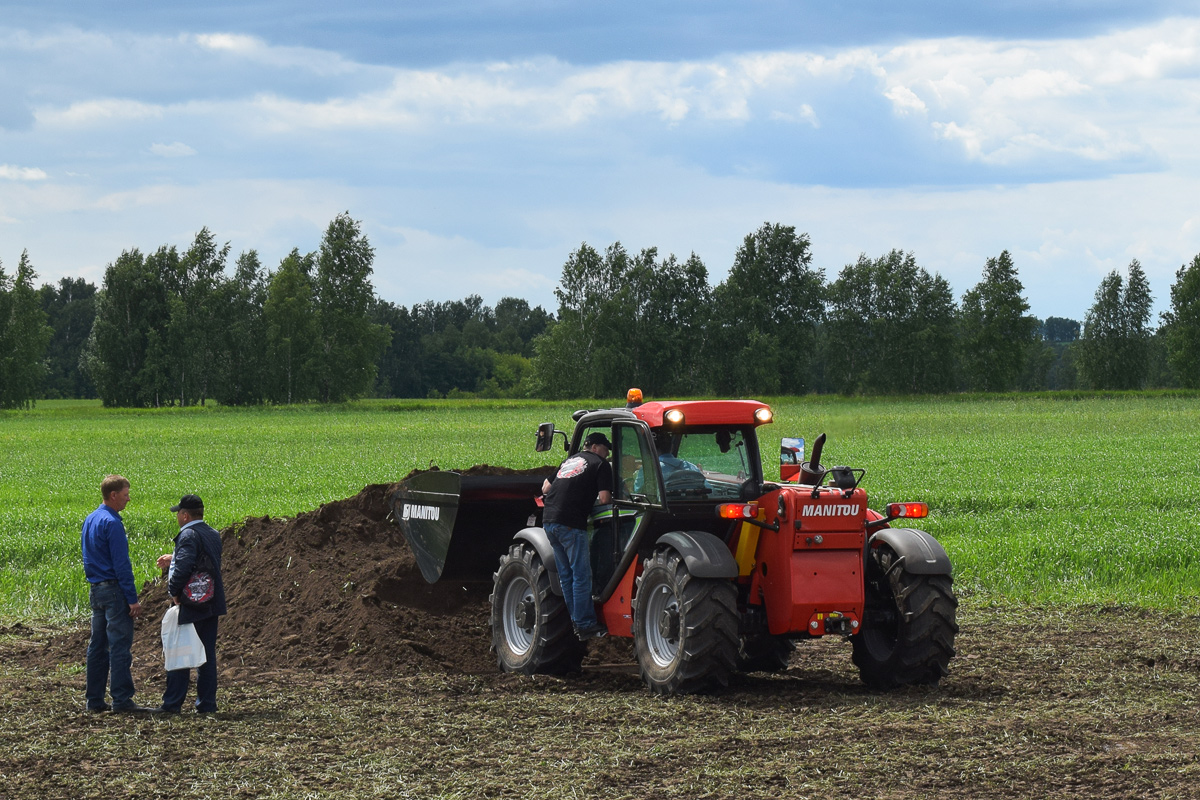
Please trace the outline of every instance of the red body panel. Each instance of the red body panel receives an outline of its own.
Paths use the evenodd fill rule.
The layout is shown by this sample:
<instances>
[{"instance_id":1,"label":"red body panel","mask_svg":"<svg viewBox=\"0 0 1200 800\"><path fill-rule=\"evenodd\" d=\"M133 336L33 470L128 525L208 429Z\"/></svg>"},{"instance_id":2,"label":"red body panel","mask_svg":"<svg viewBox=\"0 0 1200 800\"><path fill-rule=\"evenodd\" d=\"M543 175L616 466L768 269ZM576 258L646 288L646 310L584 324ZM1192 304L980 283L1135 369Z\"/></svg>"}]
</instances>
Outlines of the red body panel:
<instances>
[{"instance_id":1,"label":"red body panel","mask_svg":"<svg viewBox=\"0 0 1200 800\"><path fill-rule=\"evenodd\" d=\"M861 552L837 550L793 552L785 569L769 572L762 582L769 632L773 635L808 632L813 635L823 635L824 628L810 628L810 623L823 615L837 612L852 620L861 621L863 601L862 564Z\"/></svg>"},{"instance_id":2,"label":"red body panel","mask_svg":"<svg viewBox=\"0 0 1200 800\"><path fill-rule=\"evenodd\" d=\"M780 524L780 531L763 530L759 538L755 568L751 578L749 602L765 606L769 632L774 635L793 633L824 634L823 619L834 612L856 622L861 622L864 599L863 566L865 537L866 495L862 490L854 490L848 497L840 490L821 489L815 499L811 490L789 489L780 490L784 514L773 521ZM774 513L778 508L778 501L771 503L764 497L763 504Z\"/></svg>"},{"instance_id":3,"label":"red body panel","mask_svg":"<svg viewBox=\"0 0 1200 800\"><path fill-rule=\"evenodd\" d=\"M635 579L640 563L635 559L626 572L619 585L607 602L602 605L599 612L600 618L611 636L632 637L632 612L631 601Z\"/></svg>"}]
</instances>

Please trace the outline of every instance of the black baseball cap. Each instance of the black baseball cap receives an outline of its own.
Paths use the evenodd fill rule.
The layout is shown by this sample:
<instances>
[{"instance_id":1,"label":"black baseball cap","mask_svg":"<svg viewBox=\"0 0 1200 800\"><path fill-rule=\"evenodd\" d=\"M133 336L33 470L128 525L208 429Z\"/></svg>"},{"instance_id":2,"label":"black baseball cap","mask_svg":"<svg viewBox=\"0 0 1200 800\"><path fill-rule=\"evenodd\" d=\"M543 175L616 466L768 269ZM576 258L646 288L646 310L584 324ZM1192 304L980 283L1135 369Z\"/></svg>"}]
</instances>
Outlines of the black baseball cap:
<instances>
[{"instance_id":1,"label":"black baseball cap","mask_svg":"<svg viewBox=\"0 0 1200 800\"><path fill-rule=\"evenodd\" d=\"M597 444L602 445L611 450L612 446L610 441L603 432L596 431L589 434L585 439L584 443L587 448Z\"/></svg>"},{"instance_id":2,"label":"black baseball cap","mask_svg":"<svg viewBox=\"0 0 1200 800\"><path fill-rule=\"evenodd\" d=\"M178 504L171 507L170 510L176 512L183 510L203 510L204 507L202 499L197 495L193 494L187 494L182 497Z\"/></svg>"}]
</instances>

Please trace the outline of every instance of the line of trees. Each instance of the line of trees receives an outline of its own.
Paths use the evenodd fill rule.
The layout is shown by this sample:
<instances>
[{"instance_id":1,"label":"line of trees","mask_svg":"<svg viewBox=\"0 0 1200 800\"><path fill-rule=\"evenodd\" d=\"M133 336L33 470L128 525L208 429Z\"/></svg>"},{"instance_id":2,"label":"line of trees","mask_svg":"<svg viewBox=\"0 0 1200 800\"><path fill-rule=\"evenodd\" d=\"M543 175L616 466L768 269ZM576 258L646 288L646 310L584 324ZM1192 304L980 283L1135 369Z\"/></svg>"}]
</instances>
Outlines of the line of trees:
<instances>
[{"instance_id":1,"label":"line of trees","mask_svg":"<svg viewBox=\"0 0 1200 800\"><path fill-rule=\"evenodd\" d=\"M601 252L585 243L568 257L556 292L557 316L510 296L489 307L476 294L459 301L398 306L377 298L371 283L375 254L357 221L342 213L330 223L315 253L290 252L273 271L264 268L254 250L239 255L229 275L230 248L204 227L184 253L168 245L148 254L128 250L107 267L102 288L69 277L35 291L36 274L25 252L11 278L0 264L0 408L30 406L36 397L100 397L109 406L287 403L340 401L355 397L535 396L548 398L621 396L633 384L651 396L833 393L893 394L1081 388L1114 389L1181 386L1200 389L1200 255L1180 268L1171 291L1171 307L1152 328L1150 285L1138 261L1103 278L1084 321L1033 317L1009 252L987 259L979 282L956 301L948 282L900 250L846 264L832 281L813 265L809 238L792 227L767 223L745 238L724 281L711 286L707 268L695 253L683 261L650 248L632 255L616 242Z\"/></svg>"},{"instance_id":2,"label":"line of trees","mask_svg":"<svg viewBox=\"0 0 1200 800\"><path fill-rule=\"evenodd\" d=\"M1058 317L1033 318L1013 261L1007 250L986 261L980 281L956 302L947 280L920 267L913 254L895 250L875 259L862 255L830 281L812 262L809 238L792 227L767 223L745 239L724 282L710 287L705 266L694 254L684 263L650 248L632 256L617 242L601 253L585 244L567 259L558 290L558 323L536 342L532 389L538 397L621 396L625 386L636 385L653 395L710 393L724 395L787 393L895 394L1088 388L1111 389L1182 386L1200 389L1200 256L1180 269L1172 293L1172 307L1157 330L1150 327L1152 298L1141 264L1133 260L1123 277L1117 270L1103 280L1084 323Z\"/></svg>"},{"instance_id":3,"label":"line of trees","mask_svg":"<svg viewBox=\"0 0 1200 800\"><path fill-rule=\"evenodd\" d=\"M0 271L1 386L3 407L29 406L35 398L100 397L109 406L153 406L205 404L210 398L224 404L335 402L359 396L416 397L474 394L509 396L524 393L535 339L553 322L553 315L518 298L504 298L492 309L476 295L461 301L400 306L378 299L372 286L374 252L357 221L342 213L329 224L316 252L304 254L294 248L273 271L264 268L256 251L239 254L229 274L230 245L220 245L208 227L201 230L186 251L165 245L150 253L127 250L107 267L101 289L80 279L64 278L58 284L32 288L35 275L25 254L15 282Z\"/></svg>"}]
</instances>

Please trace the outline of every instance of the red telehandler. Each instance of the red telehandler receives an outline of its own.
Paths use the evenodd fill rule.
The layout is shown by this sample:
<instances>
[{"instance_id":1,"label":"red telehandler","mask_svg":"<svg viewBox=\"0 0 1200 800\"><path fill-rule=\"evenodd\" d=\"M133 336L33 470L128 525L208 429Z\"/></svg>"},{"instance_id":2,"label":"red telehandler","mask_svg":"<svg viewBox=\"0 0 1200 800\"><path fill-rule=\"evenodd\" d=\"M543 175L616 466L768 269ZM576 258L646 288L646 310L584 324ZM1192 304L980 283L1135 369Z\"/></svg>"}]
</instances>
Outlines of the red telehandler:
<instances>
[{"instance_id":1,"label":"red telehandler","mask_svg":"<svg viewBox=\"0 0 1200 800\"><path fill-rule=\"evenodd\" d=\"M830 635L848 637L862 681L875 688L937 683L947 672L958 630L950 560L941 545L925 531L891 524L928 515L924 503L892 503L881 514L868 508L862 468L820 465L824 434L815 440L811 460L803 461L803 440L783 440L780 484L764 481L756 429L772 421L771 407L755 400L648 402L635 408L576 411L571 436L548 423L539 426L535 449L547 452L559 435L567 453L576 453L587 434L600 430L613 442L614 501L595 509L589 525L595 606L610 635L633 638L642 679L656 694L692 693L725 686L732 671L785 670L797 641ZM491 613L492 645L501 669L522 674L577 672L587 647L576 638L563 599L553 550L540 522L541 475L466 476L432 470L410 478L392 495L393 510L427 580L492 578Z\"/></svg>"}]
</instances>

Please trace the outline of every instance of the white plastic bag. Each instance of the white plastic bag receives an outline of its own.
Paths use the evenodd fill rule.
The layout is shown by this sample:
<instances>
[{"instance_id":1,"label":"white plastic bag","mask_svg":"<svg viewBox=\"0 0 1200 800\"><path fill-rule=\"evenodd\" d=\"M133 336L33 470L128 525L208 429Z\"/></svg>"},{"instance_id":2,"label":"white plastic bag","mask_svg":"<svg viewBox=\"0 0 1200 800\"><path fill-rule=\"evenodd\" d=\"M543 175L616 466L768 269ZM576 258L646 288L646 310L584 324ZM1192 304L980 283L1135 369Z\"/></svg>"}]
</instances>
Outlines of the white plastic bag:
<instances>
[{"instance_id":1,"label":"white plastic bag","mask_svg":"<svg viewBox=\"0 0 1200 800\"><path fill-rule=\"evenodd\" d=\"M178 623L179 607L173 604L165 614L162 621L161 630L166 670L189 669L201 666L207 661L204 646L191 623L181 625Z\"/></svg>"}]
</instances>

